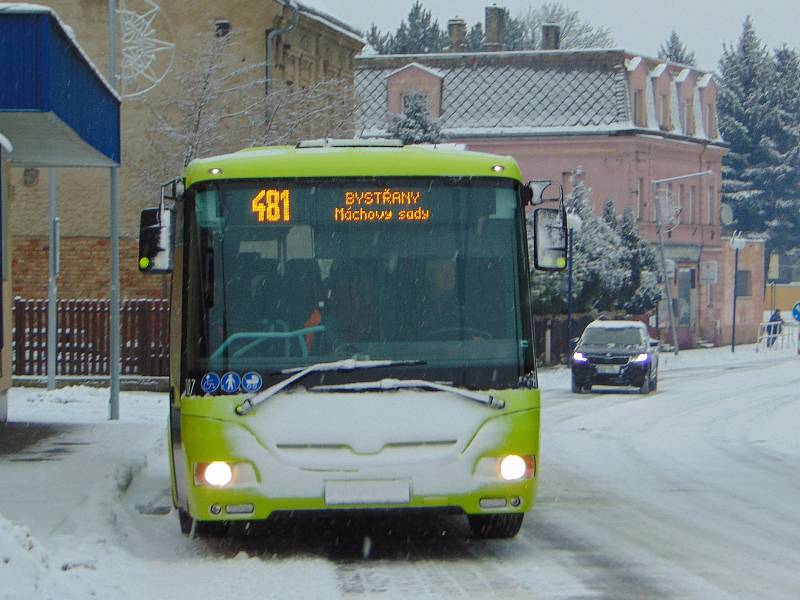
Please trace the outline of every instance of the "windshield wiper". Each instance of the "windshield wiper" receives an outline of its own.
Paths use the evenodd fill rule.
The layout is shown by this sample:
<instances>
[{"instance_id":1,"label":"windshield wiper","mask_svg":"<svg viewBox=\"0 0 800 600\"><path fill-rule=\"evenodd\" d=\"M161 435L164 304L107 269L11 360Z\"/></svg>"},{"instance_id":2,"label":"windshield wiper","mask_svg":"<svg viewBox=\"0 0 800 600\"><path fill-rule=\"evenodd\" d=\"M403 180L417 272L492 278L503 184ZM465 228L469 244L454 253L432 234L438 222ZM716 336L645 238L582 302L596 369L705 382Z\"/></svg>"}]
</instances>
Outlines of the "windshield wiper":
<instances>
[{"instance_id":1,"label":"windshield wiper","mask_svg":"<svg viewBox=\"0 0 800 600\"><path fill-rule=\"evenodd\" d=\"M425 361L415 360L368 360L347 359L339 361L314 364L304 367L283 370L282 373L294 373L291 376L267 388L246 400L236 407L235 412L239 415L245 415L257 406L276 394L309 375L315 373L331 371L347 371L376 368L425 364Z\"/></svg>"},{"instance_id":2,"label":"windshield wiper","mask_svg":"<svg viewBox=\"0 0 800 600\"><path fill-rule=\"evenodd\" d=\"M504 409L505 401L488 394L477 393L451 386L446 384L422 380L383 379L378 381L335 385L315 386L309 391L358 391L381 390L390 390L420 388L441 391L446 391L483 404L496 409Z\"/></svg>"}]
</instances>

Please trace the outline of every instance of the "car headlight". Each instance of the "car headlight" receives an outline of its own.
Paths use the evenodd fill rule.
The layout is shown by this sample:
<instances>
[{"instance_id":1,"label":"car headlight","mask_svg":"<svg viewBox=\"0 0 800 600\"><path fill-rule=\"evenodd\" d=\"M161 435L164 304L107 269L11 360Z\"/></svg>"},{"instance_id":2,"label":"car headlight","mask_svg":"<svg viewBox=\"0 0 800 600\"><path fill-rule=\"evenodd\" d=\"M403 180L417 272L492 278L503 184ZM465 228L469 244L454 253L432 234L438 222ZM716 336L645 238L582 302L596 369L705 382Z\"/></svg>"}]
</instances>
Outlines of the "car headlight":
<instances>
[{"instance_id":1,"label":"car headlight","mask_svg":"<svg viewBox=\"0 0 800 600\"><path fill-rule=\"evenodd\" d=\"M574 352L573 356L572 357L575 362L588 362L588 359L580 352Z\"/></svg>"},{"instance_id":2,"label":"car headlight","mask_svg":"<svg viewBox=\"0 0 800 600\"><path fill-rule=\"evenodd\" d=\"M648 361L649 359L648 354L644 353L642 353L631 359L631 362L639 363L643 363Z\"/></svg>"}]
</instances>

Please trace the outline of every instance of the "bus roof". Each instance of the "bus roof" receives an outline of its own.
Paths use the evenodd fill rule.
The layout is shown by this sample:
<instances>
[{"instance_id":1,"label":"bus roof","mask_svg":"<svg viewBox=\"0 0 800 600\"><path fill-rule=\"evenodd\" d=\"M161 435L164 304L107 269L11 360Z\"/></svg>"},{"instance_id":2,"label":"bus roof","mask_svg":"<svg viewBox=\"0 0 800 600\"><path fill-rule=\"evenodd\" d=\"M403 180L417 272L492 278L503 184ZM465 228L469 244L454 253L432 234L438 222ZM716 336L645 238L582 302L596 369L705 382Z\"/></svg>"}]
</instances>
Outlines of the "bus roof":
<instances>
[{"instance_id":1,"label":"bus roof","mask_svg":"<svg viewBox=\"0 0 800 600\"><path fill-rule=\"evenodd\" d=\"M519 168L513 157L459 150L452 147L438 148L434 146L321 146L311 147L279 146L246 149L235 153L194 160L185 168L185 183L187 188L196 183L205 181L239 179L313 177L392 177L415 176L471 176L509 178L523 182Z\"/></svg>"}]
</instances>

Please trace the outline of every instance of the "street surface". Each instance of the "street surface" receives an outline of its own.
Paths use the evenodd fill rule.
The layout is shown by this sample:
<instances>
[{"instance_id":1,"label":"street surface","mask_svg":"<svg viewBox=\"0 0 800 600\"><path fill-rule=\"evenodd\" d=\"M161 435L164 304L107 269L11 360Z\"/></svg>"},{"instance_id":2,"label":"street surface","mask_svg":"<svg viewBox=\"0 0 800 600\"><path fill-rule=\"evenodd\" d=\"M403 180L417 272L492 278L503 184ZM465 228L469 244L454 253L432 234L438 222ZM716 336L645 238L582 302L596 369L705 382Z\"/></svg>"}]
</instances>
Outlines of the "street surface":
<instances>
[{"instance_id":1,"label":"street surface","mask_svg":"<svg viewBox=\"0 0 800 600\"><path fill-rule=\"evenodd\" d=\"M53 392L13 389L9 416L15 422L70 422L32 437L32 445L0 457L0 598L81 598L94 591L98 597L203 599L224 597L275 598L682 598L795 599L800 589L800 434L800 357L790 353L756 354L751 348L732 355L719 349L663 355L658 392L646 396L627 389L601 388L589 394L572 395L567 369L541 371L544 398L539 500L516 540L483 542L471 540L464 518L392 515L282 520L217 540L191 540L181 534L170 507L165 449L165 395L123 393L122 422L104 422L104 392L79 388ZM29 529L34 550L21 550L22 526Z\"/></svg>"}]
</instances>

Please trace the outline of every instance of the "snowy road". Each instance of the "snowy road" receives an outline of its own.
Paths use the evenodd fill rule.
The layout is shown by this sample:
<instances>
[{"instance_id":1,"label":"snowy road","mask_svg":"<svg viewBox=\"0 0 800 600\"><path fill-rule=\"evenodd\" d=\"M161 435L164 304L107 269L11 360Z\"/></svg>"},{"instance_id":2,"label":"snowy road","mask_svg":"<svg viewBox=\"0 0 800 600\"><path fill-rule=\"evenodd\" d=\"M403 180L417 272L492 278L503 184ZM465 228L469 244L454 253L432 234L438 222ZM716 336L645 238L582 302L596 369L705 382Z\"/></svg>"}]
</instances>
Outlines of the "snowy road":
<instances>
[{"instance_id":1,"label":"snowy road","mask_svg":"<svg viewBox=\"0 0 800 600\"><path fill-rule=\"evenodd\" d=\"M180 534L175 516L168 513L168 475L164 457L164 396L150 394L130 395L123 399L123 423L102 423L102 394L66 390L52 394L14 389L10 417L18 421L70 420L74 423L22 452L0 459L0 598L84 597L92 590L100 597L220 599L238 594L252 598L797 598L800 584L800 357L789 354L766 357L740 351L733 357L719 349L664 356L658 392L648 396L612 388L582 395L571 395L567 370L542 372L544 394L541 481L538 503L514 541L470 541L464 519L448 517L371 517L280 521L245 537L191 541ZM13 543L25 533L17 526L26 526L38 543L26 552Z\"/></svg>"}]
</instances>

